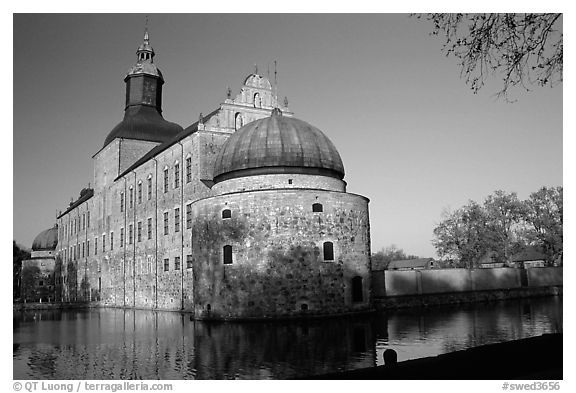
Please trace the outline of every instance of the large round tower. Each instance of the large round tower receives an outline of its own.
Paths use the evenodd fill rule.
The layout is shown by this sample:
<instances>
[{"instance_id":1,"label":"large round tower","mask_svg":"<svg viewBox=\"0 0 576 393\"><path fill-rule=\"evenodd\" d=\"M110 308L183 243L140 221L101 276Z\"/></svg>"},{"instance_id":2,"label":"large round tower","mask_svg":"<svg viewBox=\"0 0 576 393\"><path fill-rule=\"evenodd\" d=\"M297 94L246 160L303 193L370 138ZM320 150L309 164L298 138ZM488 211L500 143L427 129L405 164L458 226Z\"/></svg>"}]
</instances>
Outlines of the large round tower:
<instances>
[{"instance_id":1,"label":"large round tower","mask_svg":"<svg viewBox=\"0 0 576 393\"><path fill-rule=\"evenodd\" d=\"M363 196L347 193L342 160L333 143L317 128L299 119L285 116L276 108L271 116L251 122L240 129L227 140L215 160L213 196L192 203L193 216L192 245L194 264L194 294L195 312L198 317L233 318L258 318L290 316L338 314L369 310L372 305L370 286L370 248L368 199Z\"/></svg>"}]
</instances>

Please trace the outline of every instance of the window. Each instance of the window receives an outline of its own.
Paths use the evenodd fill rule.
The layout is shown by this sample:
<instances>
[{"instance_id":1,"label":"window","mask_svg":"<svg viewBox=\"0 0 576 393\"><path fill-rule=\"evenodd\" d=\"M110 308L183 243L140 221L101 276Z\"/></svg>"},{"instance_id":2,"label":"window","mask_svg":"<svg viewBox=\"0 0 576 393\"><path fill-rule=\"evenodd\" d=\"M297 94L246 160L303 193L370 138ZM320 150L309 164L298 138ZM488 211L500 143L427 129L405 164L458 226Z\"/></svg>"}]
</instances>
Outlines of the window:
<instances>
[{"instance_id":1,"label":"window","mask_svg":"<svg viewBox=\"0 0 576 393\"><path fill-rule=\"evenodd\" d=\"M189 229L192 227L192 216L191 203L186 205L186 228Z\"/></svg>"},{"instance_id":2,"label":"window","mask_svg":"<svg viewBox=\"0 0 576 393\"><path fill-rule=\"evenodd\" d=\"M355 302L362 302L363 300L363 292L362 277L358 276L357 276L353 278L351 282L352 286L352 301Z\"/></svg>"},{"instance_id":3,"label":"window","mask_svg":"<svg viewBox=\"0 0 576 393\"><path fill-rule=\"evenodd\" d=\"M175 228L175 232L179 232L180 228L180 208L175 208L174 212Z\"/></svg>"},{"instance_id":4,"label":"window","mask_svg":"<svg viewBox=\"0 0 576 393\"><path fill-rule=\"evenodd\" d=\"M288 179L288 184L291 184L289 185L293 184L293 179Z\"/></svg>"},{"instance_id":5,"label":"window","mask_svg":"<svg viewBox=\"0 0 576 393\"><path fill-rule=\"evenodd\" d=\"M169 175L167 167L165 170L164 168L164 193L168 192L168 183L169 179L168 177Z\"/></svg>"},{"instance_id":6,"label":"window","mask_svg":"<svg viewBox=\"0 0 576 393\"><path fill-rule=\"evenodd\" d=\"M193 267L192 264L192 255L190 254L189 253L186 257L187 269L191 269Z\"/></svg>"},{"instance_id":7,"label":"window","mask_svg":"<svg viewBox=\"0 0 576 393\"><path fill-rule=\"evenodd\" d=\"M164 235L168 235L169 231L168 224L168 212L164 212L164 217L163 215L164 223Z\"/></svg>"},{"instance_id":8,"label":"window","mask_svg":"<svg viewBox=\"0 0 576 393\"><path fill-rule=\"evenodd\" d=\"M191 161L191 157L187 157L189 158L186 158L186 182L189 183L191 182L192 178L192 170L191 165L192 165Z\"/></svg>"},{"instance_id":9,"label":"window","mask_svg":"<svg viewBox=\"0 0 576 393\"><path fill-rule=\"evenodd\" d=\"M129 244L133 244L133 226L131 223L129 226L128 238L128 242Z\"/></svg>"},{"instance_id":10,"label":"window","mask_svg":"<svg viewBox=\"0 0 576 393\"><path fill-rule=\"evenodd\" d=\"M142 224L143 223L139 222L137 224L137 241L140 242L141 242L142 238Z\"/></svg>"},{"instance_id":11,"label":"window","mask_svg":"<svg viewBox=\"0 0 576 393\"><path fill-rule=\"evenodd\" d=\"M138 204L141 204L142 202L142 184L143 183L139 182L137 187L137 196Z\"/></svg>"},{"instance_id":12,"label":"window","mask_svg":"<svg viewBox=\"0 0 576 393\"><path fill-rule=\"evenodd\" d=\"M176 163L174 167L174 188L179 188L180 178L180 168L179 163Z\"/></svg>"},{"instance_id":13,"label":"window","mask_svg":"<svg viewBox=\"0 0 576 393\"><path fill-rule=\"evenodd\" d=\"M106 245L106 236L105 234L101 236L103 237L102 244L102 252L105 252L106 250L105 243Z\"/></svg>"},{"instance_id":14,"label":"window","mask_svg":"<svg viewBox=\"0 0 576 393\"><path fill-rule=\"evenodd\" d=\"M120 247L123 247L124 245L124 228L120 228Z\"/></svg>"},{"instance_id":15,"label":"window","mask_svg":"<svg viewBox=\"0 0 576 393\"><path fill-rule=\"evenodd\" d=\"M86 226L86 215L87 214L83 213L82 218L82 230L85 230Z\"/></svg>"},{"instance_id":16,"label":"window","mask_svg":"<svg viewBox=\"0 0 576 393\"><path fill-rule=\"evenodd\" d=\"M85 242L83 242L82 245L82 258L86 257L85 256Z\"/></svg>"},{"instance_id":17,"label":"window","mask_svg":"<svg viewBox=\"0 0 576 393\"><path fill-rule=\"evenodd\" d=\"M230 245L225 245L223 248L223 263L226 264L232 264L233 260L232 250L232 246Z\"/></svg>"},{"instance_id":18,"label":"window","mask_svg":"<svg viewBox=\"0 0 576 393\"><path fill-rule=\"evenodd\" d=\"M312 206L312 211L315 212L323 212L323 205L319 203L314 203Z\"/></svg>"},{"instance_id":19,"label":"window","mask_svg":"<svg viewBox=\"0 0 576 393\"><path fill-rule=\"evenodd\" d=\"M94 253L94 255L97 255L98 245L98 238L96 236L95 240Z\"/></svg>"},{"instance_id":20,"label":"window","mask_svg":"<svg viewBox=\"0 0 576 393\"><path fill-rule=\"evenodd\" d=\"M230 209L226 209L222 211L222 218L225 219L231 218L231 211Z\"/></svg>"},{"instance_id":21,"label":"window","mask_svg":"<svg viewBox=\"0 0 576 393\"><path fill-rule=\"evenodd\" d=\"M330 261L334 260L333 242L326 242L323 244L323 248L324 260L326 261Z\"/></svg>"},{"instance_id":22,"label":"window","mask_svg":"<svg viewBox=\"0 0 576 393\"><path fill-rule=\"evenodd\" d=\"M112 232L110 232L110 250L113 250L114 244L113 239L114 241L114 233Z\"/></svg>"},{"instance_id":23,"label":"window","mask_svg":"<svg viewBox=\"0 0 576 393\"><path fill-rule=\"evenodd\" d=\"M89 229L90 225L90 213L88 210L87 215L87 226Z\"/></svg>"},{"instance_id":24,"label":"window","mask_svg":"<svg viewBox=\"0 0 576 393\"><path fill-rule=\"evenodd\" d=\"M151 200L152 196L152 179L150 176L147 180L148 185L147 188L148 200Z\"/></svg>"},{"instance_id":25,"label":"window","mask_svg":"<svg viewBox=\"0 0 576 393\"><path fill-rule=\"evenodd\" d=\"M237 130L242 127L243 123L242 115L240 113L236 113L235 118L235 130Z\"/></svg>"},{"instance_id":26,"label":"window","mask_svg":"<svg viewBox=\"0 0 576 393\"><path fill-rule=\"evenodd\" d=\"M174 270L180 270L180 257L175 257L174 266Z\"/></svg>"},{"instance_id":27,"label":"window","mask_svg":"<svg viewBox=\"0 0 576 393\"><path fill-rule=\"evenodd\" d=\"M164 271L169 271L169 260L170 259L166 258L164 260Z\"/></svg>"},{"instance_id":28,"label":"window","mask_svg":"<svg viewBox=\"0 0 576 393\"><path fill-rule=\"evenodd\" d=\"M132 209L133 207L133 189L134 188L130 187L129 192L129 208Z\"/></svg>"},{"instance_id":29,"label":"window","mask_svg":"<svg viewBox=\"0 0 576 393\"><path fill-rule=\"evenodd\" d=\"M120 212L124 212L124 194L122 191L120 194Z\"/></svg>"},{"instance_id":30,"label":"window","mask_svg":"<svg viewBox=\"0 0 576 393\"><path fill-rule=\"evenodd\" d=\"M86 242L86 256L89 257L90 255L90 242L88 239Z\"/></svg>"},{"instance_id":31,"label":"window","mask_svg":"<svg viewBox=\"0 0 576 393\"><path fill-rule=\"evenodd\" d=\"M152 239L152 218L148 218L147 221L147 235L149 240Z\"/></svg>"}]
</instances>

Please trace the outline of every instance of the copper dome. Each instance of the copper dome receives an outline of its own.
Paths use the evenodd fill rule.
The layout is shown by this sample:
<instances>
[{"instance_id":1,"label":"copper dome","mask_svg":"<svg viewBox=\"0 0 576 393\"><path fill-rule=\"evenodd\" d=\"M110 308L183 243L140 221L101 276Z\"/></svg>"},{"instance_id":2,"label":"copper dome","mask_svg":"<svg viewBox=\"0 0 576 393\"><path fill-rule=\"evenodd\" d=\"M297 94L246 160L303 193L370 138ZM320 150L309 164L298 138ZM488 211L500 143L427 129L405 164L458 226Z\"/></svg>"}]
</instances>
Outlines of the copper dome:
<instances>
[{"instance_id":1,"label":"copper dome","mask_svg":"<svg viewBox=\"0 0 576 393\"><path fill-rule=\"evenodd\" d=\"M43 231L37 235L33 242L32 246L32 250L35 251L51 250L55 250L58 243L58 232L57 227L54 227Z\"/></svg>"},{"instance_id":2,"label":"copper dome","mask_svg":"<svg viewBox=\"0 0 576 393\"><path fill-rule=\"evenodd\" d=\"M232 178L254 175L284 173L297 173L321 175L344 179L344 167L339 154L332 142L317 128L301 120L291 117L282 116L279 109L275 109L270 117L257 120L246 125L230 136L216 157L213 175L215 183Z\"/></svg>"}]
</instances>

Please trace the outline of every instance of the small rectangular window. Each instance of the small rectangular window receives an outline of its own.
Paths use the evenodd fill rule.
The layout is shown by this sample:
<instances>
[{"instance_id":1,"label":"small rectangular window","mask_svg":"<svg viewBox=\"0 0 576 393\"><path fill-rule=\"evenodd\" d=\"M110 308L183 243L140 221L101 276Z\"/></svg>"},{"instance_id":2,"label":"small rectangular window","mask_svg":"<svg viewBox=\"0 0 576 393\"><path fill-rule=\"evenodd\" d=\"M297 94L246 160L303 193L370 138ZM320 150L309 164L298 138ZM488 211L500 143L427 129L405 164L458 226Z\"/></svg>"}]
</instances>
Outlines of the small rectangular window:
<instances>
[{"instance_id":1,"label":"small rectangular window","mask_svg":"<svg viewBox=\"0 0 576 393\"><path fill-rule=\"evenodd\" d=\"M192 260L192 255L190 254L189 253L186 257L186 259L187 269L191 269L193 267Z\"/></svg>"},{"instance_id":2,"label":"small rectangular window","mask_svg":"<svg viewBox=\"0 0 576 393\"><path fill-rule=\"evenodd\" d=\"M129 208L132 209L133 207L133 191L132 186L129 190Z\"/></svg>"},{"instance_id":3,"label":"small rectangular window","mask_svg":"<svg viewBox=\"0 0 576 393\"><path fill-rule=\"evenodd\" d=\"M151 238L152 240L152 218L148 218L147 221L147 233L149 241Z\"/></svg>"},{"instance_id":4,"label":"small rectangular window","mask_svg":"<svg viewBox=\"0 0 576 393\"><path fill-rule=\"evenodd\" d=\"M164 172L164 193L168 192L169 174L169 173L168 169L165 169Z\"/></svg>"},{"instance_id":5,"label":"small rectangular window","mask_svg":"<svg viewBox=\"0 0 576 393\"><path fill-rule=\"evenodd\" d=\"M121 228L120 231L120 247L123 247L124 245L124 228Z\"/></svg>"},{"instance_id":6,"label":"small rectangular window","mask_svg":"<svg viewBox=\"0 0 576 393\"><path fill-rule=\"evenodd\" d=\"M166 258L164 260L164 271L169 271L169 260L170 259Z\"/></svg>"},{"instance_id":7,"label":"small rectangular window","mask_svg":"<svg viewBox=\"0 0 576 393\"><path fill-rule=\"evenodd\" d=\"M105 234L101 236L103 237L102 241L102 251L105 252L106 250L106 246L105 248L106 242L106 236Z\"/></svg>"},{"instance_id":8,"label":"small rectangular window","mask_svg":"<svg viewBox=\"0 0 576 393\"><path fill-rule=\"evenodd\" d=\"M120 194L120 212L124 212L124 194L122 191Z\"/></svg>"},{"instance_id":9,"label":"small rectangular window","mask_svg":"<svg viewBox=\"0 0 576 393\"><path fill-rule=\"evenodd\" d=\"M86 256L89 257L90 255L90 242L91 241L87 240L86 245Z\"/></svg>"},{"instance_id":10,"label":"small rectangular window","mask_svg":"<svg viewBox=\"0 0 576 393\"><path fill-rule=\"evenodd\" d=\"M90 213L88 210L87 215L87 226L89 229L90 225Z\"/></svg>"},{"instance_id":11,"label":"small rectangular window","mask_svg":"<svg viewBox=\"0 0 576 393\"><path fill-rule=\"evenodd\" d=\"M85 256L85 242L83 242L82 245L82 258L86 257Z\"/></svg>"},{"instance_id":12,"label":"small rectangular window","mask_svg":"<svg viewBox=\"0 0 576 393\"><path fill-rule=\"evenodd\" d=\"M174 168L174 188L179 188L180 179L179 164L177 163Z\"/></svg>"},{"instance_id":13,"label":"small rectangular window","mask_svg":"<svg viewBox=\"0 0 576 393\"><path fill-rule=\"evenodd\" d=\"M114 244L114 233L112 232L110 232L110 250L113 250Z\"/></svg>"},{"instance_id":14,"label":"small rectangular window","mask_svg":"<svg viewBox=\"0 0 576 393\"><path fill-rule=\"evenodd\" d=\"M186 182L189 183L191 182L192 178L191 158L192 157L188 157L186 160Z\"/></svg>"},{"instance_id":15,"label":"small rectangular window","mask_svg":"<svg viewBox=\"0 0 576 393\"><path fill-rule=\"evenodd\" d=\"M180 208L175 208L174 212L175 226L175 232L179 232L180 228Z\"/></svg>"},{"instance_id":16,"label":"small rectangular window","mask_svg":"<svg viewBox=\"0 0 576 393\"><path fill-rule=\"evenodd\" d=\"M96 237L95 239L94 254L97 255L98 245L98 238Z\"/></svg>"},{"instance_id":17,"label":"small rectangular window","mask_svg":"<svg viewBox=\"0 0 576 393\"><path fill-rule=\"evenodd\" d=\"M189 229L192 227L192 216L191 203L186 205L186 228Z\"/></svg>"},{"instance_id":18,"label":"small rectangular window","mask_svg":"<svg viewBox=\"0 0 576 393\"><path fill-rule=\"evenodd\" d=\"M180 270L180 257L175 257L175 261L174 270Z\"/></svg>"},{"instance_id":19,"label":"small rectangular window","mask_svg":"<svg viewBox=\"0 0 576 393\"><path fill-rule=\"evenodd\" d=\"M168 212L164 212L163 220L164 222L164 235L168 235L169 234L168 219Z\"/></svg>"},{"instance_id":20,"label":"small rectangular window","mask_svg":"<svg viewBox=\"0 0 576 393\"><path fill-rule=\"evenodd\" d=\"M141 242L142 238L142 224L143 223L139 222L137 224L137 241L140 242Z\"/></svg>"},{"instance_id":21,"label":"small rectangular window","mask_svg":"<svg viewBox=\"0 0 576 393\"><path fill-rule=\"evenodd\" d=\"M129 244L133 244L133 225L131 224L129 224L128 241Z\"/></svg>"},{"instance_id":22,"label":"small rectangular window","mask_svg":"<svg viewBox=\"0 0 576 393\"><path fill-rule=\"evenodd\" d=\"M138 183L137 196L138 200L138 204L141 204L142 202L142 182Z\"/></svg>"},{"instance_id":23,"label":"small rectangular window","mask_svg":"<svg viewBox=\"0 0 576 393\"><path fill-rule=\"evenodd\" d=\"M152 179L151 177L147 179L148 187L148 200L151 200L152 196Z\"/></svg>"}]
</instances>

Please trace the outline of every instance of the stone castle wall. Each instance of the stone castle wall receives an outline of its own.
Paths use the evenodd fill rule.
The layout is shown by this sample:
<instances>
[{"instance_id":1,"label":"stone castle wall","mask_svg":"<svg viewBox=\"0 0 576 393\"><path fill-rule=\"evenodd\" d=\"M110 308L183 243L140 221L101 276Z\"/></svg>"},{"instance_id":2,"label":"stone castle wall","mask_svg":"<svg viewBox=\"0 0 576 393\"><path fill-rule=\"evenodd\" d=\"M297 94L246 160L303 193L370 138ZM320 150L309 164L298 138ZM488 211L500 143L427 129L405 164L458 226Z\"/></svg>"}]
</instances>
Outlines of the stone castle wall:
<instances>
[{"instance_id":1,"label":"stone castle wall","mask_svg":"<svg viewBox=\"0 0 576 393\"><path fill-rule=\"evenodd\" d=\"M366 198L352 194L316 190L284 189L227 194L203 199L193 204L194 217L192 239L195 315L201 317L222 317L226 318L264 316L339 313L367 309L371 306L370 277L370 252L368 202ZM362 277L362 301L353 301L352 281L353 277ZM334 251L333 260L324 260L324 242L332 242ZM223 253L226 245L232 246L232 263L225 264ZM323 205L323 212L312 212L312 205L319 202ZM222 211L230 209L231 218L222 218Z\"/></svg>"}]
</instances>

